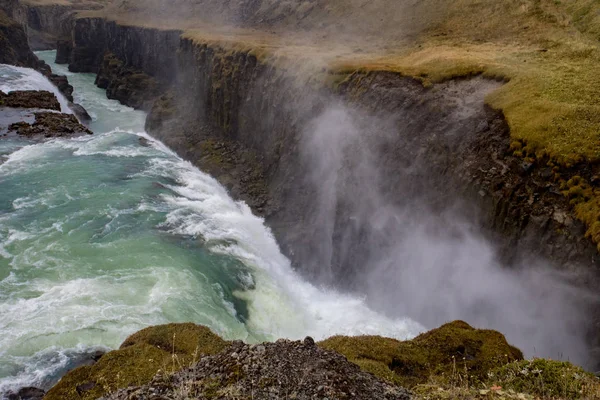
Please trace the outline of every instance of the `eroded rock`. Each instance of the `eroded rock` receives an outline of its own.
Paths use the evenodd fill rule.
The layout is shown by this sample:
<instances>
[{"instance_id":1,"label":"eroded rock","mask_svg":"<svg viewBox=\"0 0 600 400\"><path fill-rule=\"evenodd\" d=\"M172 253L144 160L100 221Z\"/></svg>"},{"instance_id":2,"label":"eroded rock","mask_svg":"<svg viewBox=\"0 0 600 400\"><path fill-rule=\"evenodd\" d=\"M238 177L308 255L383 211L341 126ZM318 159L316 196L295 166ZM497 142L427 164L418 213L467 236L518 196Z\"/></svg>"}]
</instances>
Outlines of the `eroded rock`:
<instances>
[{"instance_id":1,"label":"eroded rock","mask_svg":"<svg viewBox=\"0 0 600 400\"><path fill-rule=\"evenodd\" d=\"M52 92L44 91L13 91L6 94L0 91L0 106L4 107L19 108L29 108L44 109L60 111L61 107L59 102L56 97Z\"/></svg>"},{"instance_id":2,"label":"eroded rock","mask_svg":"<svg viewBox=\"0 0 600 400\"><path fill-rule=\"evenodd\" d=\"M47 112L39 112L34 113L35 121L32 125L26 122L19 122L11 124L8 130L13 131L20 135L35 139L61 137L69 137L86 134L92 134L92 131L80 124L76 117L72 114L66 114Z\"/></svg>"}]
</instances>

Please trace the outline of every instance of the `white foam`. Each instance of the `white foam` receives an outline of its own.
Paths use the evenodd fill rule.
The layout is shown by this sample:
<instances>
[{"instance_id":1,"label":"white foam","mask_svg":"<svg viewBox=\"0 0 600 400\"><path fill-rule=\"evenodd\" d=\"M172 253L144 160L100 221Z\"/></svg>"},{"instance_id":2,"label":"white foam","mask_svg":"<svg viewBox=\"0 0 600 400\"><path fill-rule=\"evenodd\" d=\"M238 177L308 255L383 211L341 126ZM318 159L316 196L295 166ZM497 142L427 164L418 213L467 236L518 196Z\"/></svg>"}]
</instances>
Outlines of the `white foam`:
<instances>
[{"instance_id":1,"label":"white foam","mask_svg":"<svg viewBox=\"0 0 600 400\"><path fill-rule=\"evenodd\" d=\"M281 252L271 232L264 224L262 219L254 215L245 203L235 201L228 196L227 192L217 181L167 150L173 157L166 159L153 159L149 173L176 178L180 184L169 186L175 195L164 195L165 201L172 205L172 210L167 216L165 225L174 234L202 237L214 252L230 255L240 260L252 270L254 289L236 294L247 301L250 312L250 318L247 324L250 331L267 334L273 337L299 338L308 334L319 339L336 334L352 335L379 334L402 339L414 336L423 330L422 326L408 319L390 319L369 309L361 298L345 295L326 288L318 288L301 279L292 269L289 261ZM158 149L164 149L164 145L144 135Z\"/></svg>"},{"instance_id":2,"label":"white foam","mask_svg":"<svg viewBox=\"0 0 600 400\"><path fill-rule=\"evenodd\" d=\"M6 93L19 90L42 90L51 92L55 94L61 106L61 112L73 114L69 106L69 102L56 86L55 86L43 75L39 72L32 69L8 65L4 64L0 64L0 90Z\"/></svg>"}]
</instances>

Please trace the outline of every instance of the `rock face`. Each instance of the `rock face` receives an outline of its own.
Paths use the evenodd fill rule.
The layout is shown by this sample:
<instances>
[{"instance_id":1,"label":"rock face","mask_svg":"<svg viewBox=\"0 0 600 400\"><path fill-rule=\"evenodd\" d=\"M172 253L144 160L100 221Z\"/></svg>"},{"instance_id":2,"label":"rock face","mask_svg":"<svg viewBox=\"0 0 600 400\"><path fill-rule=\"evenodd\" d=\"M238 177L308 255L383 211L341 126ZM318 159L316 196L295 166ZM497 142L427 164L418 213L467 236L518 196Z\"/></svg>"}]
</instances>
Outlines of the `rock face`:
<instances>
[{"instance_id":1,"label":"rock face","mask_svg":"<svg viewBox=\"0 0 600 400\"><path fill-rule=\"evenodd\" d=\"M132 107L149 111L153 104L155 99L164 91L159 84L157 80L146 74L136 69L127 66L112 53L106 53L104 57L95 82L98 87L105 89L108 98L117 100Z\"/></svg>"},{"instance_id":2,"label":"rock face","mask_svg":"<svg viewBox=\"0 0 600 400\"><path fill-rule=\"evenodd\" d=\"M301 342L294 342L285 340L257 345L248 345L238 341L217 355L202 358L198 363L171 376L158 376L149 384L139 388L129 388L121 390L103 399L108 400L153 399L159 396L172 399L179 393L184 393L183 398L208 398L231 399L242 398L265 399L280 399L284 398L311 399L315 398L381 400L387 399L406 400L411 398L410 393L402 388L388 384L363 371L356 365L349 362L340 354L317 347L310 337Z\"/></svg>"},{"instance_id":3,"label":"rock face","mask_svg":"<svg viewBox=\"0 0 600 400\"><path fill-rule=\"evenodd\" d=\"M58 64L68 64L71 58L72 44L71 40L57 40L57 50L55 62Z\"/></svg>"},{"instance_id":4,"label":"rock face","mask_svg":"<svg viewBox=\"0 0 600 400\"><path fill-rule=\"evenodd\" d=\"M22 27L15 21L9 18L7 14L0 10L0 63L8 64L33 68L38 64L38 60L29 48L27 37Z\"/></svg>"}]
</instances>

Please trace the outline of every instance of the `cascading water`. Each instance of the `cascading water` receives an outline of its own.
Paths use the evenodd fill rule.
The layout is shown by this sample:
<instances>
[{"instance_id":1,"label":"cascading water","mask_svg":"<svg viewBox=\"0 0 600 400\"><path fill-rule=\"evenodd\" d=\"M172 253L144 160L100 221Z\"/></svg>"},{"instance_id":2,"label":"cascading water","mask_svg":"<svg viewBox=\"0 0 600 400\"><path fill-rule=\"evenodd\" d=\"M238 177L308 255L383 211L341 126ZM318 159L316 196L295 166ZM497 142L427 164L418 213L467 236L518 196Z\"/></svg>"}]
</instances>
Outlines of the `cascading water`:
<instances>
[{"instance_id":1,"label":"cascading water","mask_svg":"<svg viewBox=\"0 0 600 400\"><path fill-rule=\"evenodd\" d=\"M148 325L190 321L206 325L227 339L241 339L253 342L283 337L298 338L309 335L319 339L335 334L377 334L404 339L417 334L423 327L409 320L387 318L366 308L362 300L308 284L294 273L263 220L253 215L247 205L233 200L215 180L184 161L143 132L145 114L107 99L103 91L95 87L93 74L70 74L65 68L52 63L54 52L39 53L58 73L67 74L75 89L75 99L94 117L90 127L96 135L69 140L58 139L36 144L16 137L0 141L0 393L28 384L47 388L86 353L96 348L115 348L128 335ZM40 75L30 70L0 65L0 90L44 89L56 92L64 108L66 100Z\"/></svg>"}]
</instances>

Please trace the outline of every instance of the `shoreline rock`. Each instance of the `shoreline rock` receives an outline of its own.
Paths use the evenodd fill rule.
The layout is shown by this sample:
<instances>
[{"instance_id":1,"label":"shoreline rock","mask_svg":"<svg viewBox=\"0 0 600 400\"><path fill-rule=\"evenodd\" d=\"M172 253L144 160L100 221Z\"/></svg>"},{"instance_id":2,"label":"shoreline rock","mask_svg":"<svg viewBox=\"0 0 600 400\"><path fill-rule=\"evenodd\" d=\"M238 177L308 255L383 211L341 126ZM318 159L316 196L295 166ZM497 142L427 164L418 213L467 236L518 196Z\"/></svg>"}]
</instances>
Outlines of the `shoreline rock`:
<instances>
[{"instance_id":1,"label":"shoreline rock","mask_svg":"<svg viewBox=\"0 0 600 400\"><path fill-rule=\"evenodd\" d=\"M59 111L61 110L61 106L57 98L52 92L44 91L32 91L27 90L23 91L12 91L7 94L0 91L0 107L45 109Z\"/></svg>"},{"instance_id":2,"label":"shoreline rock","mask_svg":"<svg viewBox=\"0 0 600 400\"><path fill-rule=\"evenodd\" d=\"M21 136L24 136L31 139L42 139L62 137L74 137L87 134L89 135L94 134L88 128L80 124L75 115L49 112L34 112L35 121L31 124L27 122L19 122L9 125L8 132L14 132Z\"/></svg>"}]
</instances>

